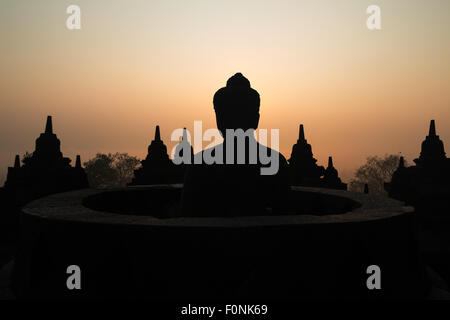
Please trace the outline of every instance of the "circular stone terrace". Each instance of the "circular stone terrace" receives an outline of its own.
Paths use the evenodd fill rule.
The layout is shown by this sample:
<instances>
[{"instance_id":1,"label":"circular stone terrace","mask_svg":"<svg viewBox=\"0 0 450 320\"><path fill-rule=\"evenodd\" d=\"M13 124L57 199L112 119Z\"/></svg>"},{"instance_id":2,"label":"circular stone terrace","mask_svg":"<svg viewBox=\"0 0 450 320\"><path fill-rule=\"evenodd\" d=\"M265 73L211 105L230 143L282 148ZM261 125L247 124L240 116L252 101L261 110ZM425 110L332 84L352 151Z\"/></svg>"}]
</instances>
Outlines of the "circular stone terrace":
<instances>
[{"instance_id":1,"label":"circular stone terrace","mask_svg":"<svg viewBox=\"0 0 450 320\"><path fill-rule=\"evenodd\" d=\"M15 268L13 286L16 295L23 297L93 298L120 297L164 299L181 298L243 298L416 298L426 296L429 287L417 250L413 229L413 209L393 199L359 193L316 188L293 187L290 198L292 209L289 215L229 217L179 217L178 208L182 188L178 185L132 187L110 190L98 190L88 189L54 195L32 202L23 209L22 216L23 231ZM83 290L70 291L66 289L67 267L74 264L80 266L83 276ZM366 271L370 265L378 265L382 272L382 290L368 290L366 281L369 276Z\"/></svg>"}]
</instances>

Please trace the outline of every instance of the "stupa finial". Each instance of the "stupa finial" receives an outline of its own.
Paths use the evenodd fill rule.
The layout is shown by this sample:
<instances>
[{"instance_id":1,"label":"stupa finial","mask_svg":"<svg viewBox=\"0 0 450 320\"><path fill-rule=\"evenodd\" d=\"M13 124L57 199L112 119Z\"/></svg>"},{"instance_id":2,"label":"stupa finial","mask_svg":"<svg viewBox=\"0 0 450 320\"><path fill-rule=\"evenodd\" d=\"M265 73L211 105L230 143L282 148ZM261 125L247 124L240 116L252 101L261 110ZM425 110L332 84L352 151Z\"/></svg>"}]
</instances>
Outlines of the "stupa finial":
<instances>
[{"instance_id":1,"label":"stupa finial","mask_svg":"<svg viewBox=\"0 0 450 320\"><path fill-rule=\"evenodd\" d=\"M160 141L161 140L160 133L160 129L159 125L157 125L155 131L155 136L154 140L156 141Z\"/></svg>"},{"instance_id":2,"label":"stupa finial","mask_svg":"<svg viewBox=\"0 0 450 320\"><path fill-rule=\"evenodd\" d=\"M333 161L332 156L329 156L328 161L328 168L332 168L333 166Z\"/></svg>"},{"instance_id":3,"label":"stupa finial","mask_svg":"<svg viewBox=\"0 0 450 320\"><path fill-rule=\"evenodd\" d=\"M48 134L53 134L52 117L53 116L47 116L46 126L45 129L45 133Z\"/></svg>"},{"instance_id":4,"label":"stupa finial","mask_svg":"<svg viewBox=\"0 0 450 320\"><path fill-rule=\"evenodd\" d=\"M81 160L80 155L77 155L76 158L76 162L75 167L77 168L81 168Z\"/></svg>"},{"instance_id":5,"label":"stupa finial","mask_svg":"<svg viewBox=\"0 0 450 320\"><path fill-rule=\"evenodd\" d=\"M14 168L20 168L20 156L18 155L15 156Z\"/></svg>"},{"instance_id":6,"label":"stupa finial","mask_svg":"<svg viewBox=\"0 0 450 320\"><path fill-rule=\"evenodd\" d=\"M429 136L436 136L435 121L436 120L432 120L430 121Z\"/></svg>"},{"instance_id":7,"label":"stupa finial","mask_svg":"<svg viewBox=\"0 0 450 320\"><path fill-rule=\"evenodd\" d=\"M299 140L305 140L304 129L303 124L300 124L299 129Z\"/></svg>"}]
</instances>

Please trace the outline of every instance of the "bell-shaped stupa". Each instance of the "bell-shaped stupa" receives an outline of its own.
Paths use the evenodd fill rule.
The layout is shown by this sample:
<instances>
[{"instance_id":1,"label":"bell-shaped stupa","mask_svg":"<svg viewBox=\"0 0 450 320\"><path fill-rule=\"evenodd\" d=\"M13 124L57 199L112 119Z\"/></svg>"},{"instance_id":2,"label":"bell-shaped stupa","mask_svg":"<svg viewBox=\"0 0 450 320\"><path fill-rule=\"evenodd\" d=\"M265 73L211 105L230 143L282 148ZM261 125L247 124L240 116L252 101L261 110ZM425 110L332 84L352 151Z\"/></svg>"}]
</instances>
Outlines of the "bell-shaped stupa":
<instances>
[{"instance_id":1,"label":"bell-shaped stupa","mask_svg":"<svg viewBox=\"0 0 450 320\"><path fill-rule=\"evenodd\" d=\"M166 146L161 138L160 129L159 125L157 125L155 131L154 139L148 147L148 153L145 159L141 162L142 166L134 171L134 177L129 185L144 185L167 184L182 183L183 181L185 167L182 165L175 165L169 157Z\"/></svg>"},{"instance_id":2,"label":"bell-shaped stupa","mask_svg":"<svg viewBox=\"0 0 450 320\"><path fill-rule=\"evenodd\" d=\"M321 178L324 174L325 168L316 164L317 160L313 156L311 145L306 142L303 124L300 124L299 129L299 137L296 144L293 145L291 156L289 160L288 159L290 169L291 181L292 185L313 186L321 187Z\"/></svg>"},{"instance_id":3,"label":"bell-shaped stupa","mask_svg":"<svg viewBox=\"0 0 450 320\"><path fill-rule=\"evenodd\" d=\"M46 123L45 130L36 140L35 145L35 151L29 156L22 159L23 165L20 165L20 156L16 155L13 167L9 167L5 187L8 191L13 193L17 204L22 204L43 196L54 193L84 188L88 188L88 182L86 174L84 170L81 166L81 159L77 155L76 168L70 165L71 159L64 157L60 149L60 141L54 133L53 128L52 117L48 115Z\"/></svg>"},{"instance_id":4,"label":"bell-shaped stupa","mask_svg":"<svg viewBox=\"0 0 450 320\"><path fill-rule=\"evenodd\" d=\"M429 133L426 137L421 146L421 152L419 158L414 160L417 165L421 166L425 166L429 165L438 164L446 159L446 154L444 150L444 146L442 141L436 133L435 120L430 121Z\"/></svg>"},{"instance_id":5,"label":"bell-shaped stupa","mask_svg":"<svg viewBox=\"0 0 450 320\"><path fill-rule=\"evenodd\" d=\"M346 190L347 186L344 182L343 184L340 178L339 178L337 169L333 166L333 160L331 156L330 156L328 160L328 165L324 172L324 175L322 179L322 186L326 188Z\"/></svg>"},{"instance_id":6,"label":"bell-shaped stupa","mask_svg":"<svg viewBox=\"0 0 450 320\"><path fill-rule=\"evenodd\" d=\"M419 158L414 159L415 166L406 167L403 157L400 158L399 165L393 174L390 182L385 184L385 188L388 192L389 196L401 200L405 201L409 204L414 206L417 212L422 213L427 216L444 215L448 215L450 208L448 201L450 197L450 158L446 158L443 142L436 133L435 121L431 120L429 128L429 132L422 144Z\"/></svg>"}]
</instances>

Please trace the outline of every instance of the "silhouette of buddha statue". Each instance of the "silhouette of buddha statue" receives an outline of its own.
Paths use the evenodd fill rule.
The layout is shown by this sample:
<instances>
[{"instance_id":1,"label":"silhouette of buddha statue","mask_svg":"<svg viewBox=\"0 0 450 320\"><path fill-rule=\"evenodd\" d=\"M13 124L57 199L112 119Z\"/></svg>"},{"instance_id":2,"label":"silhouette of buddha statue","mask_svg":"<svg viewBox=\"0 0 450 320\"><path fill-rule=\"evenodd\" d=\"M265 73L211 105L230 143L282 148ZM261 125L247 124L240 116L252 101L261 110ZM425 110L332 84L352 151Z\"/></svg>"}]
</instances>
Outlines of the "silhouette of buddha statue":
<instances>
[{"instance_id":1,"label":"silhouette of buddha statue","mask_svg":"<svg viewBox=\"0 0 450 320\"><path fill-rule=\"evenodd\" d=\"M203 151L193 157L203 159L209 155L213 155L217 161L210 164L197 162L188 166L185 178L182 199L182 216L231 216L266 215L278 210L289 190L289 181L286 159L276 151L259 144L254 137L254 130L258 127L259 119L260 96L257 91L251 88L250 83L240 72L228 79L226 87L219 89L215 94L213 100L217 126L224 140L222 144ZM271 155L271 159L278 159L278 172L272 175L261 175L261 168L268 166L261 158L262 154ZM247 133L244 138L228 135L230 129ZM242 140L239 148L238 139Z\"/></svg>"}]
</instances>

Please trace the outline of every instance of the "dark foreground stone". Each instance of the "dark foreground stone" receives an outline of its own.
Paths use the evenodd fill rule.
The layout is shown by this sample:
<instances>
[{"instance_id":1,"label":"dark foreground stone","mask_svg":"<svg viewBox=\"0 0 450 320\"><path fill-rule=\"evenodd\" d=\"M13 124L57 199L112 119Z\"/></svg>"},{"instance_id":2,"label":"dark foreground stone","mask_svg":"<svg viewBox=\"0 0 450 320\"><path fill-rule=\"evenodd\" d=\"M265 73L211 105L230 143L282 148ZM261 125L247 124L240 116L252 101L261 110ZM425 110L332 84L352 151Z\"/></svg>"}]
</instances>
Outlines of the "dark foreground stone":
<instances>
[{"instance_id":1,"label":"dark foreground stone","mask_svg":"<svg viewBox=\"0 0 450 320\"><path fill-rule=\"evenodd\" d=\"M266 299L318 298L361 299L424 298L430 290L419 255L415 235L412 208L403 206L401 202L386 198L343 191L297 187L292 196L297 196L308 207L297 215L223 218L188 218L176 217L180 186L154 186L111 191L85 190L59 194L35 201L22 210L22 236L13 276L13 287L15 295L20 298L115 298L192 299L243 298ZM81 268L82 290L67 290L68 265L77 265ZM374 264L381 268L381 290L367 290L367 267ZM130 212L131 202L135 205Z\"/></svg>"}]
</instances>

